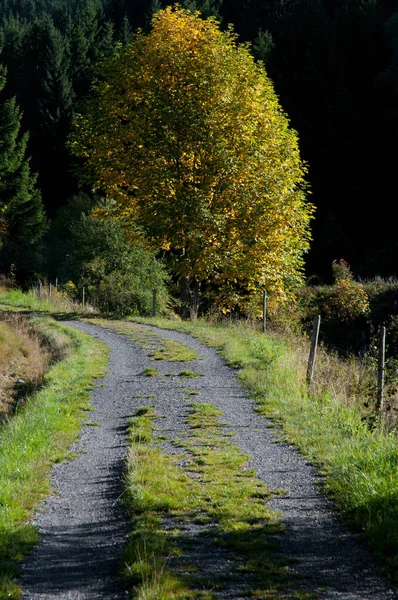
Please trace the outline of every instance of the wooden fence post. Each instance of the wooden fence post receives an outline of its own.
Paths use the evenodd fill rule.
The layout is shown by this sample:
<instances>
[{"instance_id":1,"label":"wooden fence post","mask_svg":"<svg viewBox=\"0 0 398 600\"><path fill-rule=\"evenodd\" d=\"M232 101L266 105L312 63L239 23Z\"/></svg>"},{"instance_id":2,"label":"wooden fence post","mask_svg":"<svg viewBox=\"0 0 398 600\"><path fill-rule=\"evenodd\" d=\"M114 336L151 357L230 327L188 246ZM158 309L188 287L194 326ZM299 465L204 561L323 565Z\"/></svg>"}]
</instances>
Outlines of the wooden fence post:
<instances>
[{"instance_id":1,"label":"wooden fence post","mask_svg":"<svg viewBox=\"0 0 398 600\"><path fill-rule=\"evenodd\" d=\"M152 314L152 317L155 317L156 315L156 311L157 295L157 291L155 288L153 291Z\"/></svg>"},{"instance_id":2,"label":"wooden fence post","mask_svg":"<svg viewBox=\"0 0 398 600\"><path fill-rule=\"evenodd\" d=\"M42 283L42 282L43 281L39 280L38 285L38 298L40 301L41 297Z\"/></svg>"},{"instance_id":3,"label":"wooden fence post","mask_svg":"<svg viewBox=\"0 0 398 600\"><path fill-rule=\"evenodd\" d=\"M380 330L379 348L378 365L378 381L377 404L377 409L379 413L379 426L382 426L384 407L384 390L385 368L385 347L386 333L386 329L383 325Z\"/></svg>"},{"instance_id":4,"label":"wooden fence post","mask_svg":"<svg viewBox=\"0 0 398 600\"><path fill-rule=\"evenodd\" d=\"M307 373L307 383L309 387L313 377L317 346L318 344L318 340L320 325L321 316L317 315L314 320L314 324L311 339L311 344L308 362Z\"/></svg>"},{"instance_id":5,"label":"wooden fence post","mask_svg":"<svg viewBox=\"0 0 398 600\"><path fill-rule=\"evenodd\" d=\"M82 304L84 310L85 304L85 288L83 285L82 292Z\"/></svg>"},{"instance_id":6,"label":"wooden fence post","mask_svg":"<svg viewBox=\"0 0 398 600\"><path fill-rule=\"evenodd\" d=\"M264 290L263 295L263 320L262 327L264 334L266 331L266 318L267 300L267 292L268 291Z\"/></svg>"}]
</instances>

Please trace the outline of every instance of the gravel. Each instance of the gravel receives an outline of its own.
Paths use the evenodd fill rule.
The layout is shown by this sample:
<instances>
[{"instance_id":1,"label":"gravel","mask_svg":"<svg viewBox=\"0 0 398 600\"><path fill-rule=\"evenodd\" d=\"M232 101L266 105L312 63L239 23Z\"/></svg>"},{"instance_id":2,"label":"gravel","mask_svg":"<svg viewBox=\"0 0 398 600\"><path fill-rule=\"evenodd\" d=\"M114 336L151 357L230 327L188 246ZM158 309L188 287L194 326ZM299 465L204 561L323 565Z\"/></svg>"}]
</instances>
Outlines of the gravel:
<instances>
[{"instance_id":1,"label":"gravel","mask_svg":"<svg viewBox=\"0 0 398 600\"><path fill-rule=\"evenodd\" d=\"M398 593L379 573L380 569L371 553L360 542L359 536L349 532L340 519L332 504L322 493L322 482L315 469L301 457L295 448L278 441L277 433L265 418L255 413L255 405L237 381L234 369L226 365L219 352L207 347L188 335L147 327L159 335L171 338L195 349L199 360L182 363L156 361L159 377L144 377L140 375L144 368L154 365L142 348L120 335L90 324L71 322L70 324L104 341L111 350L109 372L96 386L92 394L93 412L89 413L88 420L101 426L84 425L80 440L73 449L78 458L55 466L52 475L54 492L43 504L35 520L40 532L40 543L24 562L22 579L23 599L117 600L128 597L123 582L118 578L117 570L129 528L121 499L123 491L123 471L126 452L125 432L129 418L140 405L151 405L164 419L159 420L162 434L175 438L186 429L184 417L187 412L186 387L201 393L191 398L196 402L208 402L223 410L223 419L236 435L231 441L252 457L248 467L255 469L258 477L272 489L284 489L288 494L275 497L270 507L279 512L286 527L286 533L275 537L279 544L279 552L293 559L292 570L301 577L300 590L313 592L321 599L362 600L368 599L381 600L398 599ZM226 551L213 549L210 554L193 525L187 527L186 533L196 542L185 550L211 580L219 572L232 572L235 564L234 556ZM221 600L243 598L242 584L232 582L217 594ZM184 367L199 372L204 376L193 379L183 379L177 375ZM173 452L172 443L166 443L166 450Z\"/></svg>"}]
</instances>

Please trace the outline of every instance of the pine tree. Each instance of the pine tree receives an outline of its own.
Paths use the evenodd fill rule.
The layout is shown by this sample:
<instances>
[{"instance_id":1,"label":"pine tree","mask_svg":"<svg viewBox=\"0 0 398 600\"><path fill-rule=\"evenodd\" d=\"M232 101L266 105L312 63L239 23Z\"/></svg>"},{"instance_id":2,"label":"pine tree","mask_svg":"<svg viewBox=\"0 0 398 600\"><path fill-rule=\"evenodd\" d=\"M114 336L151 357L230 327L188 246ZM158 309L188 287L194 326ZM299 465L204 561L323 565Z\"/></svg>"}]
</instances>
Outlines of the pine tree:
<instances>
[{"instance_id":1,"label":"pine tree","mask_svg":"<svg viewBox=\"0 0 398 600\"><path fill-rule=\"evenodd\" d=\"M37 176L31 173L29 160L26 156L26 149L28 138L28 133L21 134L21 112L14 97L0 104L0 243L1 247L0 256L0 263L1 267L9 268L11 264L15 264L18 268L26 268L31 261L46 228L46 222L40 192L36 186ZM6 73L5 69L0 67L0 91L4 89Z\"/></svg>"},{"instance_id":2,"label":"pine tree","mask_svg":"<svg viewBox=\"0 0 398 600\"><path fill-rule=\"evenodd\" d=\"M271 55L274 45L272 35L268 30L264 31L260 28L256 37L253 44L253 51L254 55L257 60L261 60L265 65L267 65Z\"/></svg>"},{"instance_id":3,"label":"pine tree","mask_svg":"<svg viewBox=\"0 0 398 600\"><path fill-rule=\"evenodd\" d=\"M101 60L102 58L106 58L110 57L113 53L115 48L115 31L113 23L110 21L106 21L100 28L98 32L96 43L94 47L95 51L93 54L94 61Z\"/></svg>"},{"instance_id":4,"label":"pine tree","mask_svg":"<svg viewBox=\"0 0 398 600\"><path fill-rule=\"evenodd\" d=\"M40 175L39 181L47 207L52 211L57 203L61 203L70 193L69 157L65 147L65 142L70 126L73 110L73 93L70 74L71 70L69 44L48 15L44 16L32 23L25 37L24 52L20 74L24 79L24 84L18 97L21 101L24 115L23 126L31 132L29 149L32 153L32 166Z\"/></svg>"},{"instance_id":5,"label":"pine tree","mask_svg":"<svg viewBox=\"0 0 398 600\"><path fill-rule=\"evenodd\" d=\"M128 17L126 14L123 18L120 28L119 27L118 37L122 45L125 46L130 42L131 38L131 29Z\"/></svg>"}]
</instances>

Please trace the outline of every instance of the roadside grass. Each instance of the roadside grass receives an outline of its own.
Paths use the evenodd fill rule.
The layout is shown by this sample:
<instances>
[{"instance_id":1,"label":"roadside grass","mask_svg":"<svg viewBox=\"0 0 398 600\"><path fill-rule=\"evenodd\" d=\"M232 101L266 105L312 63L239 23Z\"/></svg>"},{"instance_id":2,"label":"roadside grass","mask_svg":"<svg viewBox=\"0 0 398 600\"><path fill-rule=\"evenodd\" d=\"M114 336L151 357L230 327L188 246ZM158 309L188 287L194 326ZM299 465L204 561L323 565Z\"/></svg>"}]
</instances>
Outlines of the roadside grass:
<instances>
[{"instance_id":1,"label":"roadside grass","mask_svg":"<svg viewBox=\"0 0 398 600\"><path fill-rule=\"evenodd\" d=\"M254 472L244 467L249 457L229 443L228 437L219 423L221 412L210 404L191 403L186 419L190 429L173 443L181 450L181 454L165 454L156 435L156 416L151 407L141 407L131 421L129 430L130 448L126 481L126 501L132 517L132 531L124 559L123 571L133 587L133 597L137 600L210 600L231 581L245 588L245 594L270 600L278 598L300 598L308 600L315 598L313 593L292 591L298 583L291 575L287 561L273 554L275 544L269 536L284 530L278 516L267 508L266 503L271 496L265 485L256 478ZM213 552L215 561L222 560L216 554L219 547L230 550L228 574L209 578L200 569L202 552L205 556ZM196 547L193 556L188 549L192 544ZM190 534L189 524L194 524Z\"/></svg>"},{"instance_id":2,"label":"roadside grass","mask_svg":"<svg viewBox=\"0 0 398 600\"><path fill-rule=\"evenodd\" d=\"M107 351L104 345L73 329L47 318L36 317L32 324L47 335L48 343L56 344L57 339L61 344L60 355L68 354L64 360L55 364L43 377L44 388L26 399L25 405L19 408L15 415L6 419L0 426L0 600L19 598L20 592L16 582L19 573L18 563L37 540L37 530L28 522L38 504L50 492L49 471L52 464L70 457L70 446L80 430L81 423L86 419L89 406L89 392L93 378L104 375L107 362Z\"/></svg>"},{"instance_id":3,"label":"roadside grass","mask_svg":"<svg viewBox=\"0 0 398 600\"><path fill-rule=\"evenodd\" d=\"M159 336L156 332L138 326L128 321L113 320L98 318L86 319L83 321L96 325L113 330L118 333L126 336L143 348L149 351L149 355L152 360L159 360L173 362L186 362L198 359L195 350L173 340Z\"/></svg>"},{"instance_id":4,"label":"roadside grass","mask_svg":"<svg viewBox=\"0 0 398 600\"><path fill-rule=\"evenodd\" d=\"M308 355L308 340L287 339L276 335L260 333L242 325L211 327L202 321L186 323L150 319L144 321L168 329L177 329L194 335L211 346L220 348L229 363L238 369L238 376L257 402L259 412L279 423L279 437L298 446L301 452L317 466L324 477L324 490L334 501L348 523L366 539L382 562L393 581L398 582L398 441L396 433L376 429L372 399L366 396L364 379L369 375L353 360L346 362L321 350L318 355L314 385L309 393L305 383L305 368Z\"/></svg>"},{"instance_id":5,"label":"roadside grass","mask_svg":"<svg viewBox=\"0 0 398 600\"><path fill-rule=\"evenodd\" d=\"M52 289L51 299L49 299L48 294L44 292L40 298L36 295L29 291L25 292L20 289L6 289L0 288L0 310L12 312L35 312L53 314L61 314L65 313L76 314L92 314L94 311L91 306L84 306L78 302L72 301L67 294L55 288Z\"/></svg>"}]
</instances>

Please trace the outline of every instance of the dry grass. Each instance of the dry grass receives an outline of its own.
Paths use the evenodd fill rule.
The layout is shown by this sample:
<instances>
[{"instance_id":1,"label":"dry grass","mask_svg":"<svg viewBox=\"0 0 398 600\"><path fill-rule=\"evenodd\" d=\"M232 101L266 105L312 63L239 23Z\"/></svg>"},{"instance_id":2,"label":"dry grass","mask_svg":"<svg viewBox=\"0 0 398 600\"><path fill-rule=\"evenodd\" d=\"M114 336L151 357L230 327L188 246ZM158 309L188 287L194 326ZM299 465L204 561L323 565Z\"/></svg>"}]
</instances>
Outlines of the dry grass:
<instances>
[{"instance_id":1,"label":"dry grass","mask_svg":"<svg viewBox=\"0 0 398 600\"><path fill-rule=\"evenodd\" d=\"M360 362L357 357L353 356L343 360L336 354L319 346L317 352L313 381L311 385L311 393L319 398L327 394L335 400L347 405L361 405L366 407L373 402L376 381L375 374L369 365ZM303 385L306 379L310 340L304 337L292 336L288 339L288 344L295 351L288 358L295 363L294 367L298 372L299 379ZM283 338L286 342L286 334Z\"/></svg>"},{"instance_id":2,"label":"dry grass","mask_svg":"<svg viewBox=\"0 0 398 600\"><path fill-rule=\"evenodd\" d=\"M43 375L51 360L51 352L43 346L40 335L33 331L26 320L16 314L0 317L0 413L6 414L12 412L17 402L23 402L25 394L29 394L40 385Z\"/></svg>"}]
</instances>

